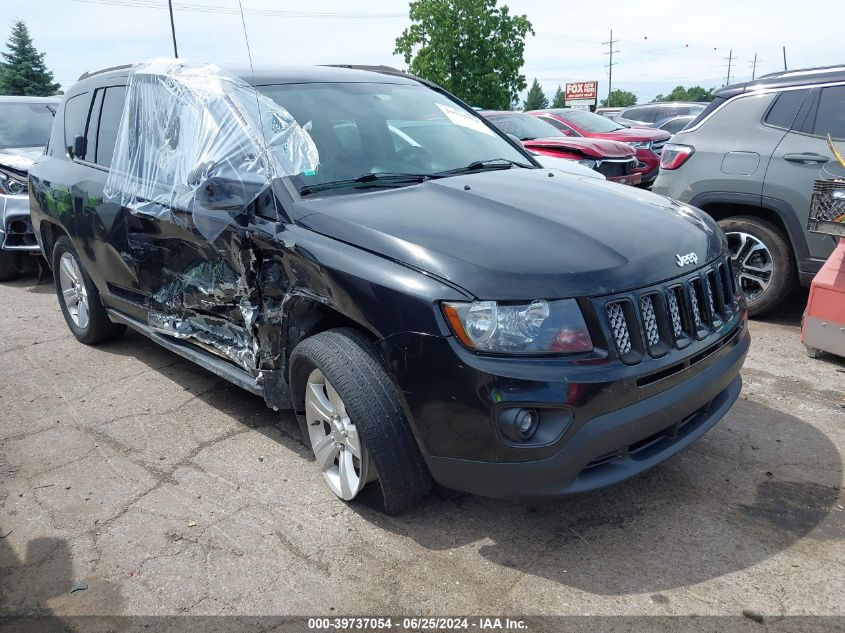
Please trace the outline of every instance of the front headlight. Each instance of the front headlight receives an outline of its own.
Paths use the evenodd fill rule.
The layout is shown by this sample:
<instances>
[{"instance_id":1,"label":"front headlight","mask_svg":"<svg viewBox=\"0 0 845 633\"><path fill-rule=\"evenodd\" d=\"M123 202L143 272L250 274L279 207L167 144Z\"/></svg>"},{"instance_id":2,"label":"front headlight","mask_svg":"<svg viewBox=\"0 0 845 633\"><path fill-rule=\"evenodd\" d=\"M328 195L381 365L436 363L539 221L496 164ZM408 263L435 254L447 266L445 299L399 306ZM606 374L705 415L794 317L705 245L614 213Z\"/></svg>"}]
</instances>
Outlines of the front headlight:
<instances>
[{"instance_id":1,"label":"front headlight","mask_svg":"<svg viewBox=\"0 0 845 633\"><path fill-rule=\"evenodd\" d=\"M596 161L591 159L581 159L577 161L577 162L582 165L591 169L594 169L596 165Z\"/></svg>"},{"instance_id":2,"label":"front headlight","mask_svg":"<svg viewBox=\"0 0 845 633\"><path fill-rule=\"evenodd\" d=\"M447 321L457 338L466 346L476 351L494 353L517 354L572 353L592 351L593 345L578 304L574 299L551 301L540 299L529 303L513 304L501 304L494 301L456 302L442 303L442 309Z\"/></svg>"},{"instance_id":3,"label":"front headlight","mask_svg":"<svg viewBox=\"0 0 845 633\"><path fill-rule=\"evenodd\" d=\"M653 143L649 141L636 141L634 142L629 142L628 144L635 149L651 149Z\"/></svg>"},{"instance_id":4,"label":"front headlight","mask_svg":"<svg viewBox=\"0 0 845 633\"><path fill-rule=\"evenodd\" d=\"M27 192L27 183L11 176L0 170L0 193L7 195L19 195Z\"/></svg>"}]
</instances>

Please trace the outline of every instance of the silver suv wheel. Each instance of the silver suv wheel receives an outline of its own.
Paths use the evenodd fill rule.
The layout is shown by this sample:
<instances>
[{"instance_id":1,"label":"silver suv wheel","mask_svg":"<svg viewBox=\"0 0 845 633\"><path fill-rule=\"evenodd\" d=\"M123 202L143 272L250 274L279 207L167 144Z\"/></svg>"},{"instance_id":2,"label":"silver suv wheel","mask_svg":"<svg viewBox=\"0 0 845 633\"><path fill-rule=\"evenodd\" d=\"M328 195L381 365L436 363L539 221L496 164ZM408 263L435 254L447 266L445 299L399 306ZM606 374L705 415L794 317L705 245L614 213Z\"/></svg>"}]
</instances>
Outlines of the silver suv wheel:
<instances>
[{"instance_id":1,"label":"silver suv wheel","mask_svg":"<svg viewBox=\"0 0 845 633\"><path fill-rule=\"evenodd\" d=\"M310 442L326 483L337 496L347 501L355 498L368 481L369 471L369 458L366 447L361 441L358 430L348 415L343 401L334 388L319 369L315 369L308 375L305 396L305 414Z\"/></svg>"},{"instance_id":2,"label":"silver suv wheel","mask_svg":"<svg viewBox=\"0 0 845 633\"><path fill-rule=\"evenodd\" d=\"M749 301L753 301L767 291L772 282L773 266L773 259L771 253L764 243L754 236L743 232L727 232L728 247L733 261L734 268L740 284L741 289Z\"/></svg>"},{"instance_id":3,"label":"silver suv wheel","mask_svg":"<svg viewBox=\"0 0 845 633\"><path fill-rule=\"evenodd\" d=\"M75 325L82 329L87 328L89 321L89 309L87 291L83 282L80 269L74 257L68 252L61 254L59 270L59 276L62 298L69 314Z\"/></svg>"}]
</instances>

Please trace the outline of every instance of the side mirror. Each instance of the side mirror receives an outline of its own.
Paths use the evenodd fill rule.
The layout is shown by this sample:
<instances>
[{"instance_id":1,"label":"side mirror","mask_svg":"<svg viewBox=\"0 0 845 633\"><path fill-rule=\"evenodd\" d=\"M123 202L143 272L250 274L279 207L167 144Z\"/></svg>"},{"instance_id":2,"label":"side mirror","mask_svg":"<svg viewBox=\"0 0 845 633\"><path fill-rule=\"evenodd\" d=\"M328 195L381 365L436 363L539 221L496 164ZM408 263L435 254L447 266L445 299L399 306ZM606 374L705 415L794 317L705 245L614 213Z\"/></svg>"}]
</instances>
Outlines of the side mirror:
<instances>
[{"instance_id":1,"label":"side mirror","mask_svg":"<svg viewBox=\"0 0 845 633\"><path fill-rule=\"evenodd\" d=\"M70 149L71 158L84 158L85 154L86 146L85 139L82 135L78 135L74 138L72 147L68 149Z\"/></svg>"},{"instance_id":2,"label":"side mirror","mask_svg":"<svg viewBox=\"0 0 845 633\"><path fill-rule=\"evenodd\" d=\"M508 133L507 136L512 140L522 147L524 147L523 143L522 142L518 137L513 134Z\"/></svg>"}]
</instances>

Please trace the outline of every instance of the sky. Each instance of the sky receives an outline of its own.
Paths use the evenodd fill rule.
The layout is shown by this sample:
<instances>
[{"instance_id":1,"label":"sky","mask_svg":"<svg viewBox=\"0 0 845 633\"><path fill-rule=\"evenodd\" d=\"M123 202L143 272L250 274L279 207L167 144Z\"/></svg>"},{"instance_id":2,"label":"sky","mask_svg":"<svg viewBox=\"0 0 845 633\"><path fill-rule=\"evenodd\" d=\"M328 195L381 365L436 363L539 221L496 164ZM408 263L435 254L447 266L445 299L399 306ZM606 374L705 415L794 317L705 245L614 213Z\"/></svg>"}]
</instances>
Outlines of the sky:
<instances>
[{"instance_id":1,"label":"sky","mask_svg":"<svg viewBox=\"0 0 845 633\"><path fill-rule=\"evenodd\" d=\"M845 63L845 52L839 53L841 26L845 20L845 2L801 5L791 0L710 0L706 2L673 2L669 0L623 0L583 1L498 0L532 22L536 35L527 39L523 72L530 83L536 76L549 98L560 83L599 80L599 97L607 94L608 39L612 28L615 47L612 87L633 91L642 104L680 84L713 88L725 84L731 54L731 82L751 80L753 56L758 58L757 75L782 69L784 45L789 68ZM173 54L167 0L0 0L0 42L4 42L14 20L23 19L56 80L68 88L83 72ZM255 66L345 63L384 64L404 69L404 60L393 54L395 39L408 24L408 1L398 0L310 0L306 5L284 0L242 0L250 52ZM220 64L246 65L250 60L237 0L174 0L174 16L179 56Z\"/></svg>"}]
</instances>

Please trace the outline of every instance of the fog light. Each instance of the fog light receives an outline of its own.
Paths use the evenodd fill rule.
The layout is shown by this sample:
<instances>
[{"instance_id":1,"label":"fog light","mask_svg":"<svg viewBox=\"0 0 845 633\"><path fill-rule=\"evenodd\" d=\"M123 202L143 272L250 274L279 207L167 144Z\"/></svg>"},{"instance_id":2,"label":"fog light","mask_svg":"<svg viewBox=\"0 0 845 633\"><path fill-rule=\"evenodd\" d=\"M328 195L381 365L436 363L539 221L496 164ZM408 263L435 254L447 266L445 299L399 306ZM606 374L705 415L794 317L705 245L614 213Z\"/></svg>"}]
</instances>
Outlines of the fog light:
<instances>
[{"instance_id":1,"label":"fog light","mask_svg":"<svg viewBox=\"0 0 845 633\"><path fill-rule=\"evenodd\" d=\"M531 439L538 429L539 415L535 409L511 408L500 412L497 418L498 425L503 435L508 439L515 442L524 442Z\"/></svg>"}]
</instances>

